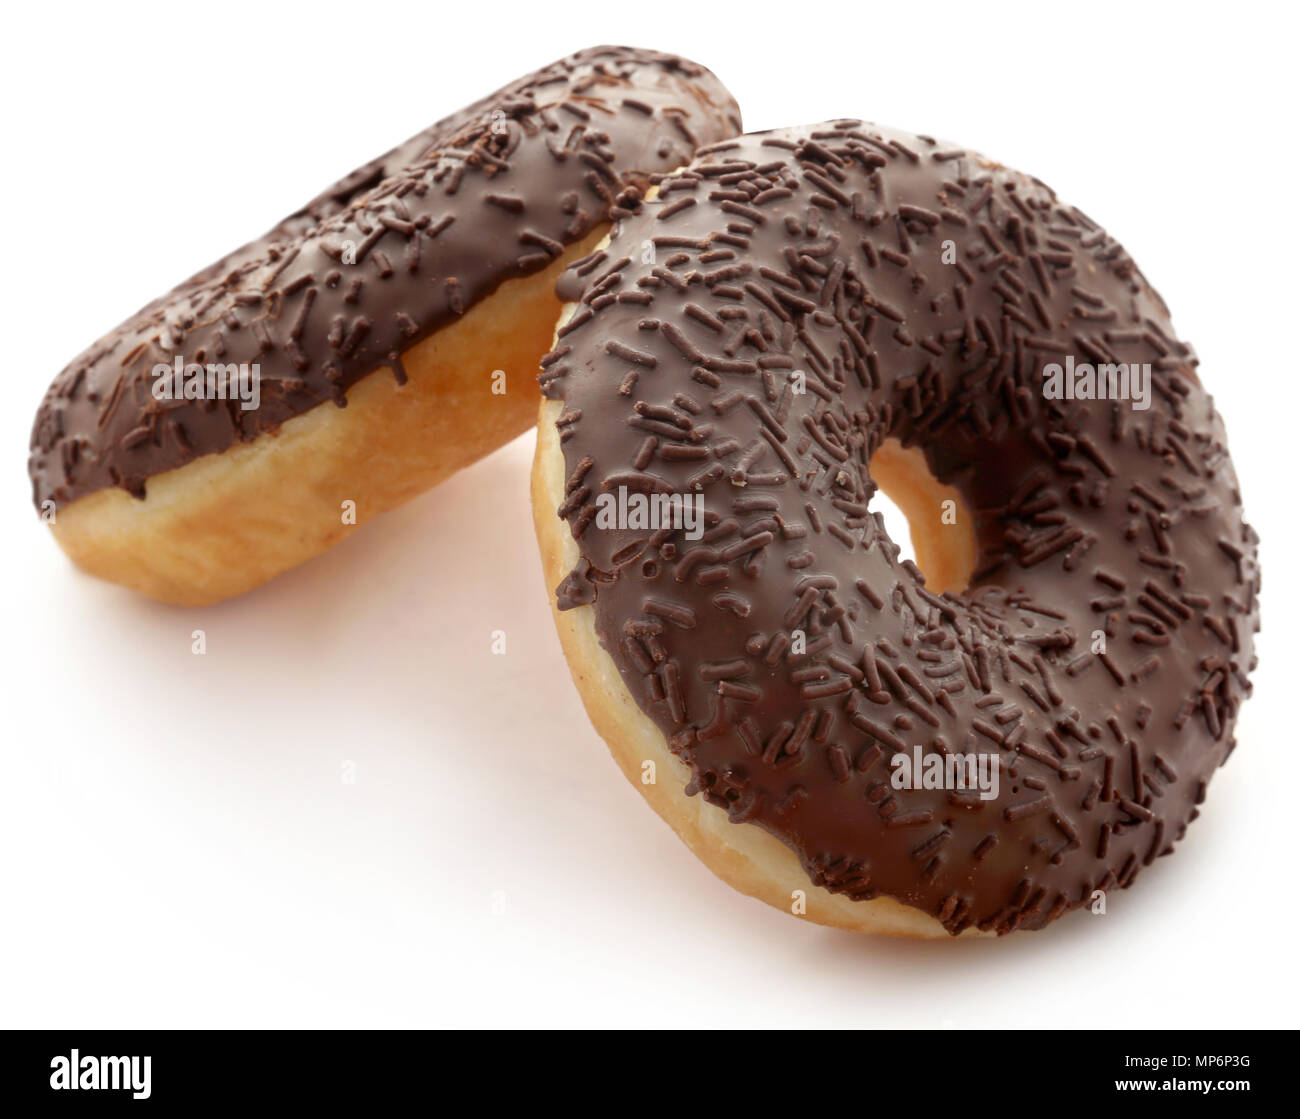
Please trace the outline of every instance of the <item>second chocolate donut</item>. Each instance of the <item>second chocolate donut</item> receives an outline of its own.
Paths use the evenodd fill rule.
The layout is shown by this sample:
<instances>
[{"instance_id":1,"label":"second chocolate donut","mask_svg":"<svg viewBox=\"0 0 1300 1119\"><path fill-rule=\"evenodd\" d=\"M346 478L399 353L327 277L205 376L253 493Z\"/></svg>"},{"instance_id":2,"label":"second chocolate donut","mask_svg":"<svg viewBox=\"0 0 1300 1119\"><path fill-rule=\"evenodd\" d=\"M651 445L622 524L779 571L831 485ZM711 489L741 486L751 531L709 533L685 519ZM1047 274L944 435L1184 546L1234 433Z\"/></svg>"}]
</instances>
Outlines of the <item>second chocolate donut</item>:
<instances>
[{"instance_id":1,"label":"second chocolate donut","mask_svg":"<svg viewBox=\"0 0 1300 1119\"><path fill-rule=\"evenodd\" d=\"M554 279L603 235L611 216L634 209L649 178L688 162L697 147L737 134L741 118L732 97L709 71L674 55L601 46L573 55L503 88L350 175L267 234L182 283L90 347L55 379L36 415L29 462L34 501L66 553L86 571L162 600L191 604L212 602L243 592L326 549L358 524L406 501L527 429L536 410L535 358L546 349L557 312Z\"/></svg>"},{"instance_id":2,"label":"second chocolate donut","mask_svg":"<svg viewBox=\"0 0 1300 1119\"><path fill-rule=\"evenodd\" d=\"M724 140L673 176L560 286L571 299L541 374L546 393L533 478L535 518L561 641L589 714L625 773L700 858L734 887L798 917L855 930L926 938L1037 929L1128 886L1182 838L1229 753L1254 664L1261 573L1222 423L1164 303L1119 242L1040 182L964 148L853 119ZM901 555L872 504L880 482L912 488L918 558L935 583Z\"/></svg>"}]
</instances>

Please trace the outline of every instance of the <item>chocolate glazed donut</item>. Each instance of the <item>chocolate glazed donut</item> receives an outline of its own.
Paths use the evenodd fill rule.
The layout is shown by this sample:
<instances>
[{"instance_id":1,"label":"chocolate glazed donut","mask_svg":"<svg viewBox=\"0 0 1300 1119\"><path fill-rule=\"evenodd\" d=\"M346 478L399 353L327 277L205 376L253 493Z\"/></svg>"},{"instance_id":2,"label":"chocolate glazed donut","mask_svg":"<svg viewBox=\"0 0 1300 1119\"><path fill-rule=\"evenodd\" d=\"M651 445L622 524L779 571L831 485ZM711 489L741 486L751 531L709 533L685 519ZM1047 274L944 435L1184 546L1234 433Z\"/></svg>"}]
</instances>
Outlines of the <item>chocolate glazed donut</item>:
<instances>
[{"instance_id":1,"label":"chocolate glazed donut","mask_svg":"<svg viewBox=\"0 0 1300 1119\"><path fill-rule=\"evenodd\" d=\"M554 278L605 233L610 216L634 210L650 175L682 166L700 145L738 133L741 119L733 101L712 73L686 60L649 51L603 46L571 56L500 90L353 173L261 238L224 258L149 305L70 364L54 381L36 415L29 462L35 501L71 558L94 574L175 603L208 603L246 590L325 549L357 524L410 498L527 429L538 403L533 375L559 310ZM185 374L212 368L257 370L258 392L237 393ZM171 393L157 370L177 364L171 388L208 384L206 396Z\"/></svg>"},{"instance_id":2,"label":"chocolate glazed donut","mask_svg":"<svg viewBox=\"0 0 1300 1119\"><path fill-rule=\"evenodd\" d=\"M1036 929L1134 879L1185 834L1216 768L1230 755L1258 627L1256 536L1246 523L1222 424L1160 299L1119 243L1038 181L936 140L846 120L720 142L662 184L657 198L618 223L610 245L565 278L569 307L541 377L546 397L534 476L535 513L562 640L590 714L630 777L703 859L730 883L779 907L842 927L919 936ZM929 588L871 511L874 460L885 441L899 440L959 495L979 552L965 589ZM992 755L1002 775L997 792L899 782L899 758ZM603 516L604 495L702 497L703 536L677 524L628 528ZM941 550L955 549L963 532L926 512Z\"/></svg>"}]
</instances>

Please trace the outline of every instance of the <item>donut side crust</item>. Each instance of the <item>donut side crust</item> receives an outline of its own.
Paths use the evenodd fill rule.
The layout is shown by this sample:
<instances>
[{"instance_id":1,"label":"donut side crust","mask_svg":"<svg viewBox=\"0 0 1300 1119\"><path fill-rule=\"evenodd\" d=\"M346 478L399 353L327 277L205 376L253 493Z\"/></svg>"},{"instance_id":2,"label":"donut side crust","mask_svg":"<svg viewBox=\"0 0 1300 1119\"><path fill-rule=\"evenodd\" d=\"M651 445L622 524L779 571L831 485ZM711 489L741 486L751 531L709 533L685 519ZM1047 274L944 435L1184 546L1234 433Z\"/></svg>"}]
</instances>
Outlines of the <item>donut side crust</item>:
<instances>
[{"instance_id":1,"label":"donut side crust","mask_svg":"<svg viewBox=\"0 0 1300 1119\"><path fill-rule=\"evenodd\" d=\"M59 546L82 570L166 603L201 606L243 593L326 550L367 521L406 502L524 432L536 418L536 361L551 339L560 304L554 292L555 280L571 261L583 258L608 230L604 224L573 245L541 272L507 281L458 319L406 350L401 357L409 379L403 387L384 366L362 379L348 392L346 408L326 401L253 440L152 477L143 500L117 488L99 490L58 509L51 527ZM494 369L505 372L505 393L492 394ZM355 502L355 523L343 523L345 501Z\"/></svg>"},{"instance_id":2,"label":"donut side crust","mask_svg":"<svg viewBox=\"0 0 1300 1119\"><path fill-rule=\"evenodd\" d=\"M937 918L885 895L868 901L854 901L812 884L793 851L763 829L748 823L731 823L720 809L685 793L691 772L670 750L661 730L641 711L595 631L595 610L588 605L560 612L554 591L578 562L579 552L566 523L555 514L564 497L565 465L555 423L563 408L562 402L545 401L541 407L531 489L534 520L540 548L547 593L565 657L588 715L628 780L705 865L734 889L791 915L797 898L803 897L807 911L799 915L816 923L851 931L918 939L954 940ZM655 783L643 783L642 766L654 762ZM961 933L960 938L995 936L972 927Z\"/></svg>"}]
</instances>

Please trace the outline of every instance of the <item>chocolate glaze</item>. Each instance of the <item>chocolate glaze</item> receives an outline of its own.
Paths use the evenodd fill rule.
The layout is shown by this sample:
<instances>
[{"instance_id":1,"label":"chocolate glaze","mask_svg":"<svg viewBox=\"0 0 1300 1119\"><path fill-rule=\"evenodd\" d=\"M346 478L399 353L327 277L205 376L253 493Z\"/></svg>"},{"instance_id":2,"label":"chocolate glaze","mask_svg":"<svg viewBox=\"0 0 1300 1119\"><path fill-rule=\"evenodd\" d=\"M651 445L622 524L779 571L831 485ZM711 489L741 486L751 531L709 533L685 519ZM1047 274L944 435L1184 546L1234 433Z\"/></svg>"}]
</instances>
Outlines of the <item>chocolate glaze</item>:
<instances>
[{"instance_id":1,"label":"chocolate glaze","mask_svg":"<svg viewBox=\"0 0 1300 1119\"><path fill-rule=\"evenodd\" d=\"M35 502L65 502L113 485L143 498L147 478L242 441L250 441L328 399L343 407L349 387L378 368L389 366L403 379L398 354L465 311L507 279L537 271L611 215L636 207L648 176L684 165L698 146L738 133L741 119L733 100L710 71L675 56L628 48L601 47L583 51L512 84L439 123L337 183L265 235L193 276L96 343L57 376L36 415L29 464ZM244 412L236 401L154 400L152 369L179 354L186 362L259 363L261 407Z\"/></svg>"},{"instance_id":2,"label":"chocolate glaze","mask_svg":"<svg viewBox=\"0 0 1300 1119\"><path fill-rule=\"evenodd\" d=\"M558 423L569 477L563 506L582 558L557 592L561 608L593 602L597 632L634 696L693 774L687 790L791 846L814 883L859 900L885 894L936 916L948 930L1038 928L1102 890L1125 886L1184 834L1214 770L1229 755L1258 627L1256 536L1246 524L1222 425L1162 302L1120 245L1041 183L957 147L851 120L720 142L662 185L660 197L618 223L609 250L574 268L567 293L585 276L583 304L543 364L543 391L565 403ZM921 447L938 479L957 486L974 515L983 558L967 593L933 595L869 511L871 453L890 435ZM1001 760L1001 795L988 802L938 789L894 789L890 758L917 745L929 752L994 752ZM709 528L704 537L597 527L596 497L626 485L632 491L704 494ZM1044 399L1043 365L1074 360L1151 363L1151 408L1139 412L1129 402ZM807 393L796 394L792 370L805 373ZM803 655L792 652L796 629L807 637Z\"/></svg>"}]
</instances>

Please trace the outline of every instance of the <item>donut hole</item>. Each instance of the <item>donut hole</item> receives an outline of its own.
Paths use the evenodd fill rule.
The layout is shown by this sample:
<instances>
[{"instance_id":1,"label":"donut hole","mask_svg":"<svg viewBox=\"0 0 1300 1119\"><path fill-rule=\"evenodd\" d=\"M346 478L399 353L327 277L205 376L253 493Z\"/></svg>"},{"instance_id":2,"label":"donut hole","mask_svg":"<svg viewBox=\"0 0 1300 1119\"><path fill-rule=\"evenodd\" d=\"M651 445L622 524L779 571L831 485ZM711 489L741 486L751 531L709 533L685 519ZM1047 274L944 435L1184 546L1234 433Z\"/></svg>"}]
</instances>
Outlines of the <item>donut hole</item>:
<instances>
[{"instance_id":1,"label":"donut hole","mask_svg":"<svg viewBox=\"0 0 1300 1119\"><path fill-rule=\"evenodd\" d=\"M911 559L926 577L926 588L936 593L964 591L968 588L978 557L974 519L961 493L955 487L938 482L920 449L886 439L872 457L868 470L880 489L871 504L872 511L883 513L886 530L900 549L900 559Z\"/></svg>"},{"instance_id":2,"label":"donut hole","mask_svg":"<svg viewBox=\"0 0 1300 1119\"><path fill-rule=\"evenodd\" d=\"M899 560L910 560L920 566L912 540L910 523L907 516L882 487L872 500L871 505L872 512L880 513L884 522L885 529L891 539L899 548Z\"/></svg>"}]
</instances>

